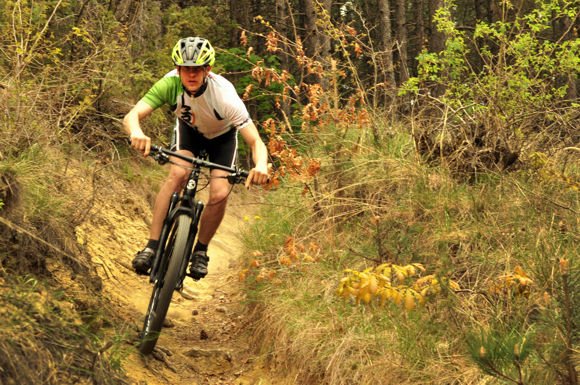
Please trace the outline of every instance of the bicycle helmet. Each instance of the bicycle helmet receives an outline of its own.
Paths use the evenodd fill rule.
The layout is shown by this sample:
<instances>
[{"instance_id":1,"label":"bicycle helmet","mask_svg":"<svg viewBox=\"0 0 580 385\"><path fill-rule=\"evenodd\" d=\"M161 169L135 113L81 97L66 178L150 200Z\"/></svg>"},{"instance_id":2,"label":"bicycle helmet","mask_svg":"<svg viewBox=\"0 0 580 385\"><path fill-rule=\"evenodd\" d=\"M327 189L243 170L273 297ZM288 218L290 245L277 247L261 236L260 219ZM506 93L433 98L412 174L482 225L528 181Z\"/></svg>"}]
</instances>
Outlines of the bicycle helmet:
<instances>
[{"instance_id":1,"label":"bicycle helmet","mask_svg":"<svg viewBox=\"0 0 580 385\"><path fill-rule=\"evenodd\" d=\"M199 66L213 65L215 61L215 51L208 40L200 37L187 37L179 40L173 49L172 56L173 61L176 66L190 66L194 67Z\"/></svg>"}]
</instances>

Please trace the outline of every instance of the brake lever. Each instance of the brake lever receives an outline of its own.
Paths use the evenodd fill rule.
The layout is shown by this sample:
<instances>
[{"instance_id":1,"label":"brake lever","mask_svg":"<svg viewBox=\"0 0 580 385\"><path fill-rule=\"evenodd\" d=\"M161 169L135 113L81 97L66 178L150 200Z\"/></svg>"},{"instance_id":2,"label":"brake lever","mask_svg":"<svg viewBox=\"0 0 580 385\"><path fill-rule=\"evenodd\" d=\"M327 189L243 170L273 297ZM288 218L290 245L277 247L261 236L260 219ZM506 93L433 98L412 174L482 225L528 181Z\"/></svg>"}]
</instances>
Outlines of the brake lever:
<instances>
[{"instance_id":1,"label":"brake lever","mask_svg":"<svg viewBox=\"0 0 580 385\"><path fill-rule=\"evenodd\" d=\"M238 173L234 173L236 174L231 174L226 177L229 183L233 185L236 184L240 184L244 182L245 178L242 174Z\"/></svg>"},{"instance_id":2,"label":"brake lever","mask_svg":"<svg viewBox=\"0 0 580 385\"><path fill-rule=\"evenodd\" d=\"M157 164L163 165L169 162L169 156L161 152L157 152L154 156L154 159L159 163Z\"/></svg>"}]
</instances>

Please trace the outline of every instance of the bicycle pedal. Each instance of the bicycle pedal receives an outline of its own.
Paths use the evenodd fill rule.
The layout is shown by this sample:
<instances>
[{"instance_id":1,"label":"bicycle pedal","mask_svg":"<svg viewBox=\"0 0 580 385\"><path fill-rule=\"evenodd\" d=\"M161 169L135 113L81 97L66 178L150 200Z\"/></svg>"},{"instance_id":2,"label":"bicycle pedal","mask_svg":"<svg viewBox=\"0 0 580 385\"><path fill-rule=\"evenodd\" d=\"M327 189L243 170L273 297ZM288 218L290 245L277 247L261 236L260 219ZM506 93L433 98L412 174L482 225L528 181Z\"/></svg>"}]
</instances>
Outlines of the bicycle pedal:
<instances>
[{"instance_id":1,"label":"bicycle pedal","mask_svg":"<svg viewBox=\"0 0 580 385\"><path fill-rule=\"evenodd\" d=\"M185 274L188 276L196 281L197 281L205 277L207 275L205 274L201 274L197 272L193 272L189 271Z\"/></svg>"},{"instance_id":2,"label":"bicycle pedal","mask_svg":"<svg viewBox=\"0 0 580 385\"><path fill-rule=\"evenodd\" d=\"M150 274L149 271L150 270L145 271L138 269L134 269L135 273L138 275L144 276L148 276Z\"/></svg>"}]
</instances>

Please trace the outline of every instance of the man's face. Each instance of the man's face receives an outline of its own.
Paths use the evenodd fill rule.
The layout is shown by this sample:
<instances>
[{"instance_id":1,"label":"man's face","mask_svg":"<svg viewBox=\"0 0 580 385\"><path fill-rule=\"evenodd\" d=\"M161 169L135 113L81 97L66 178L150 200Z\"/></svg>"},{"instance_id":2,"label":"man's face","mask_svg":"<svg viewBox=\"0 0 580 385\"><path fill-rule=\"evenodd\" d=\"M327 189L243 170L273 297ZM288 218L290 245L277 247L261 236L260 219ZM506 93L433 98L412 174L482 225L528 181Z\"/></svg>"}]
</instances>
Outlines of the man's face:
<instances>
[{"instance_id":1,"label":"man's face","mask_svg":"<svg viewBox=\"0 0 580 385\"><path fill-rule=\"evenodd\" d=\"M209 72L211 67L208 66L200 67L178 66L177 69L181 80L184 87L191 93L195 93L203 84L205 77Z\"/></svg>"}]
</instances>

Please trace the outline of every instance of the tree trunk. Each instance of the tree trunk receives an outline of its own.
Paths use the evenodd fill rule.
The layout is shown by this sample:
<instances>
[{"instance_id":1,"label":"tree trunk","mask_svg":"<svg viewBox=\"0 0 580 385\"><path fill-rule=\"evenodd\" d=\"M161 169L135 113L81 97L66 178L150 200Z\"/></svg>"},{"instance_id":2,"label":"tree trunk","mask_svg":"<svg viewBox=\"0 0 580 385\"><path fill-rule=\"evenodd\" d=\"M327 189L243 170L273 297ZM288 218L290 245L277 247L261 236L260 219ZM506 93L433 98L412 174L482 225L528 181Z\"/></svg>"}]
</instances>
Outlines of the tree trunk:
<instances>
[{"instance_id":1,"label":"tree trunk","mask_svg":"<svg viewBox=\"0 0 580 385\"><path fill-rule=\"evenodd\" d=\"M390 15L390 5L388 0L379 0L378 4L380 19L380 41L381 49L384 51L383 62L386 80L390 81L390 85L394 85L393 58L392 51L393 47L392 30Z\"/></svg>"},{"instance_id":2,"label":"tree trunk","mask_svg":"<svg viewBox=\"0 0 580 385\"><path fill-rule=\"evenodd\" d=\"M389 92L396 87L395 81L393 61L393 47L392 26L390 16L390 7L389 0L379 0L378 2L380 34L380 39L379 37L381 52L379 59L379 65L382 67L383 77L382 81L385 85L384 102L385 106L388 102ZM374 101L375 105L378 100L375 96Z\"/></svg>"},{"instance_id":3,"label":"tree trunk","mask_svg":"<svg viewBox=\"0 0 580 385\"><path fill-rule=\"evenodd\" d=\"M331 47L331 41L329 35L323 31L320 31L319 36L319 42L321 50L320 54L322 58L326 60L330 55ZM331 18L332 14L332 0L323 0L322 3L323 9Z\"/></svg>"},{"instance_id":4,"label":"tree trunk","mask_svg":"<svg viewBox=\"0 0 580 385\"><path fill-rule=\"evenodd\" d=\"M230 15L231 19L239 28L234 28L232 30L230 38L230 42L232 46L238 46L240 43L239 36L240 38L240 28L246 29L250 29L251 25L251 19L252 17L250 13L251 9L251 0L230 0L229 3Z\"/></svg>"},{"instance_id":5,"label":"tree trunk","mask_svg":"<svg viewBox=\"0 0 580 385\"><path fill-rule=\"evenodd\" d=\"M437 9L439 9L443 4L443 0L432 0L430 3L429 16L430 14L429 23L429 38L428 36L429 44L429 51L434 53L441 52L445 47L445 36L442 32L438 31L436 26L433 21L434 15Z\"/></svg>"},{"instance_id":6,"label":"tree trunk","mask_svg":"<svg viewBox=\"0 0 580 385\"><path fill-rule=\"evenodd\" d=\"M291 39L289 28L290 19L289 14L289 10L287 4L287 0L275 0L275 28L278 33L285 38ZM285 99L281 98L280 103L280 110L281 120L284 121L287 126L287 130L291 131L292 129L289 122L289 117L291 114L291 101L289 97ZM290 69L290 62L288 56L288 52L287 48L283 46L279 46L280 51L276 52L280 62L281 68L288 70Z\"/></svg>"},{"instance_id":7,"label":"tree trunk","mask_svg":"<svg viewBox=\"0 0 580 385\"><path fill-rule=\"evenodd\" d=\"M416 6L415 15L416 25L415 36L418 42L416 49L413 53L413 57L415 57L425 48L427 44L425 32L425 0L416 0Z\"/></svg>"},{"instance_id":8,"label":"tree trunk","mask_svg":"<svg viewBox=\"0 0 580 385\"><path fill-rule=\"evenodd\" d=\"M578 80L576 72L572 71L567 74L567 83L566 98L569 100L575 100L578 98L577 85ZM565 17L562 21L563 29L564 34L565 32L565 39L570 41L578 39L578 29L573 28L572 22L569 17Z\"/></svg>"},{"instance_id":9,"label":"tree trunk","mask_svg":"<svg viewBox=\"0 0 580 385\"><path fill-rule=\"evenodd\" d=\"M474 5L476 21L481 21L488 22L488 23L492 21L491 12L491 5L489 0L474 0Z\"/></svg>"},{"instance_id":10,"label":"tree trunk","mask_svg":"<svg viewBox=\"0 0 580 385\"><path fill-rule=\"evenodd\" d=\"M317 31L316 20L315 0L304 0L304 17L305 37L304 42L306 55L313 58L319 54L319 43Z\"/></svg>"},{"instance_id":11,"label":"tree trunk","mask_svg":"<svg viewBox=\"0 0 580 385\"><path fill-rule=\"evenodd\" d=\"M399 57L399 82L403 83L408 80L409 76L408 69L408 36L406 22L406 10L405 6L406 2L405 0L396 0L396 21L397 27L396 31L397 41L397 46Z\"/></svg>"},{"instance_id":12,"label":"tree trunk","mask_svg":"<svg viewBox=\"0 0 580 385\"><path fill-rule=\"evenodd\" d=\"M279 34L285 38L289 38L288 27L288 11L287 7L286 0L275 0L275 19L274 23L275 29ZM288 61L288 57L286 53L278 53L278 56L281 62L282 68L289 68ZM284 49L282 46L278 48Z\"/></svg>"}]
</instances>

